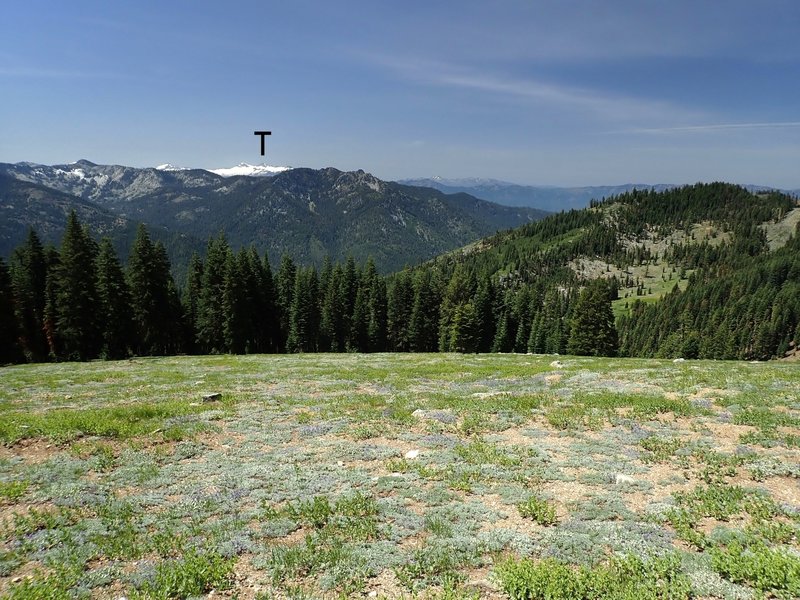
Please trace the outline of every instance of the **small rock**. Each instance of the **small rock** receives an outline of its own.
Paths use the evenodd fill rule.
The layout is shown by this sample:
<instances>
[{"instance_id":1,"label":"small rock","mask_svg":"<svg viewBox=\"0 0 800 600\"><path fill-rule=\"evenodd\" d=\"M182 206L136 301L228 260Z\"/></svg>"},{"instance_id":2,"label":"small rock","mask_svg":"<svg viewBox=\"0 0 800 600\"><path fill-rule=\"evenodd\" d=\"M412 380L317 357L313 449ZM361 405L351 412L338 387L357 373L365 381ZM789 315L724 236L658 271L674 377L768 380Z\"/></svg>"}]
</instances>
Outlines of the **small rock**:
<instances>
[{"instance_id":1,"label":"small rock","mask_svg":"<svg viewBox=\"0 0 800 600\"><path fill-rule=\"evenodd\" d=\"M204 402L212 402L216 401L221 400L223 394L219 393L209 393L211 394L206 394L202 396L203 403Z\"/></svg>"},{"instance_id":2,"label":"small rock","mask_svg":"<svg viewBox=\"0 0 800 600\"><path fill-rule=\"evenodd\" d=\"M419 419L428 420L432 420L440 422L440 423L449 424L455 423L456 419L455 415L450 410L427 410L417 409L412 412L412 416Z\"/></svg>"},{"instance_id":3,"label":"small rock","mask_svg":"<svg viewBox=\"0 0 800 600\"><path fill-rule=\"evenodd\" d=\"M677 358L673 360L673 363L680 363L685 362L685 359L683 358Z\"/></svg>"},{"instance_id":4,"label":"small rock","mask_svg":"<svg viewBox=\"0 0 800 600\"><path fill-rule=\"evenodd\" d=\"M14 583L19 583L22 579L21 577L17 576L13 578L12 578L11 582Z\"/></svg>"},{"instance_id":5,"label":"small rock","mask_svg":"<svg viewBox=\"0 0 800 600\"><path fill-rule=\"evenodd\" d=\"M404 454L406 455L404 455L406 459L416 459L419 455L419 450L409 450L409 451Z\"/></svg>"},{"instance_id":6,"label":"small rock","mask_svg":"<svg viewBox=\"0 0 800 600\"><path fill-rule=\"evenodd\" d=\"M635 479L629 476L624 474L618 473L615 478L615 482L617 485L626 484L635 484Z\"/></svg>"},{"instance_id":7,"label":"small rock","mask_svg":"<svg viewBox=\"0 0 800 600\"><path fill-rule=\"evenodd\" d=\"M337 466L342 467L344 466L344 462L342 461L337 461Z\"/></svg>"},{"instance_id":8,"label":"small rock","mask_svg":"<svg viewBox=\"0 0 800 600\"><path fill-rule=\"evenodd\" d=\"M564 365L561 361L557 360L550 362L550 366L554 368L562 368L565 366Z\"/></svg>"},{"instance_id":9,"label":"small rock","mask_svg":"<svg viewBox=\"0 0 800 600\"><path fill-rule=\"evenodd\" d=\"M68 394L69 395L65 395L65 399L69 400L73 398L73 396Z\"/></svg>"},{"instance_id":10,"label":"small rock","mask_svg":"<svg viewBox=\"0 0 800 600\"><path fill-rule=\"evenodd\" d=\"M377 591L373 591L375 590L368 592L368 597L370 598L374 598L378 595Z\"/></svg>"}]
</instances>

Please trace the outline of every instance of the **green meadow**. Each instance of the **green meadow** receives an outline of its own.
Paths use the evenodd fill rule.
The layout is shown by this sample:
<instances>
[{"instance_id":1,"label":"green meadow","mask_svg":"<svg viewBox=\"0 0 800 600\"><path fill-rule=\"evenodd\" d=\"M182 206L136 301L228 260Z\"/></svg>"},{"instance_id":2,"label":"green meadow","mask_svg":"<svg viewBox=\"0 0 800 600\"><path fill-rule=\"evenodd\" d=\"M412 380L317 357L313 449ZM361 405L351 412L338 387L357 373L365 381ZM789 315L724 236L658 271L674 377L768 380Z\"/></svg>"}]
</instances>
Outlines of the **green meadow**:
<instances>
[{"instance_id":1,"label":"green meadow","mask_svg":"<svg viewBox=\"0 0 800 600\"><path fill-rule=\"evenodd\" d=\"M283 356L192 356L101 362L22 365L0 368L0 597L7 598L570 598L798 598L800 594L800 368L797 364L590 358L532 355L378 354L303 354Z\"/></svg>"}]
</instances>

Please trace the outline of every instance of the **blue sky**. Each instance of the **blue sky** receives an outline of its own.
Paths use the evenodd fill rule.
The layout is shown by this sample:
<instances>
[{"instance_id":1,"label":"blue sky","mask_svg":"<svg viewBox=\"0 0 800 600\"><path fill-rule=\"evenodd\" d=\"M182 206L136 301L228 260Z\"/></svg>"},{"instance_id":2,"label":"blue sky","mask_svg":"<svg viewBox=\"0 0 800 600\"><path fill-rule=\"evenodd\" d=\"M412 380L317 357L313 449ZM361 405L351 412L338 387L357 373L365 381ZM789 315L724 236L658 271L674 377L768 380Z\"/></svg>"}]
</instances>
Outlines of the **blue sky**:
<instances>
[{"instance_id":1,"label":"blue sky","mask_svg":"<svg viewBox=\"0 0 800 600\"><path fill-rule=\"evenodd\" d=\"M547 1L365 2L148 2L33 2L7 3L0 26L0 162L68 163L83 157L101 163L152 166L162 163L211 168L242 162L367 170L384 179L411 177L489 177L530 184L583 185L635 182L674 183L720 180L800 189L800 4L795 0ZM256 129L271 129L265 158L260 157Z\"/></svg>"}]
</instances>

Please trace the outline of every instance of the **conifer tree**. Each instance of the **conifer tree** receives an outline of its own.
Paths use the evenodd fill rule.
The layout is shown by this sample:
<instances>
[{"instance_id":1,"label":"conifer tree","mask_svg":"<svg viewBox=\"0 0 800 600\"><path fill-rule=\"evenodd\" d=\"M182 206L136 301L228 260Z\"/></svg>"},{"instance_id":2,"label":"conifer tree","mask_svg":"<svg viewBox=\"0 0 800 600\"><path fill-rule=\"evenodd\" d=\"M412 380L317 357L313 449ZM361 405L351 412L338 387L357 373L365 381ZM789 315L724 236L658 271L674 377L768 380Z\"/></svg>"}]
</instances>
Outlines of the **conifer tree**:
<instances>
[{"instance_id":1,"label":"conifer tree","mask_svg":"<svg viewBox=\"0 0 800 600\"><path fill-rule=\"evenodd\" d=\"M474 299L475 317L477 321L478 336L477 347L477 352L490 352L492 347L492 343L495 332L494 303L494 291L493 286L489 277L485 276L479 283Z\"/></svg>"},{"instance_id":2,"label":"conifer tree","mask_svg":"<svg viewBox=\"0 0 800 600\"><path fill-rule=\"evenodd\" d=\"M344 271L341 265L337 264L330 273L324 297L322 298L320 332L320 336L324 337L327 350L339 352L346 350L347 336L345 313L346 308L345 295Z\"/></svg>"},{"instance_id":3,"label":"conifer tree","mask_svg":"<svg viewBox=\"0 0 800 600\"><path fill-rule=\"evenodd\" d=\"M19 334L17 318L15 312L13 293L9 269L2 257L0 257L0 365L19 361L23 358L18 344Z\"/></svg>"},{"instance_id":4,"label":"conifer tree","mask_svg":"<svg viewBox=\"0 0 800 600\"><path fill-rule=\"evenodd\" d=\"M190 260L182 296L182 305L183 309L186 346L187 351L191 353L197 352L197 335L199 299L201 294L203 274L203 263L197 253L193 253Z\"/></svg>"},{"instance_id":5,"label":"conifer tree","mask_svg":"<svg viewBox=\"0 0 800 600\"><path fill-rule=\"evenodd\" d=\"M601 280L596 280L589 283L581 292L575 308L567 351L572 354L594 356L616 356L618 349L617 333L614 322L607 284Z\"/></svg>"},{"instance_id":6,"label":"conifer tree","mask_svg":"<svg viewBox=\"0 0 800 600\"><path fill-rule=\"evenodd\" d=\"M261 265L261 284L260 307L257 320L263 342L262 351L267 352L280 352L280 328L277 292L275 282L268 257L265 253ZM254 258L251 253L251 260Z\"/></svg>"},{"instance_id":7,"label":"conifer tree","mask_svg":"<svg viewBox=\"0 0 800 600\"><path fill-rule=\"evenodd\" d=\"M44 330L44 318L47 266L44 249L36 232L31 227L24 243L14 251L11 257L10 270L16 315L19 326L20 341L27 360L34 362L44 361L47 357L49 350Z\"/></svg>"},{"instance_id":8,"label":"conifer tree","mask_svg":"<svg viewBox=\"0 0 800 600\"><path fill-rule=\"evenodd\" d=\"M170 272L169 262L165 249L160 242L153 244L145 226L140 223L132 248L128 263L128 281L131 294L131 303L136 335L135 353L141 355L160 355L169 354L181 348L180 340L181 326L180 302Z\"/></svg>"},{"instance_id":9,"label":"conifer tree","mask_svg":"<svg viewBox=\"0 0 800 600\"><path fill-rule=\"evenodd\" d=\"M316 270L312 267L307 269L298 269L296 274L290 318L290 328L287 343L287 352L315 352L319 325L319 319L317 299L317 292L318 280Z\"/></svg>"},{"instance_id":10,"label":"conifer tree","mask_svg":"<svg viewBox=\"0 0 800 600\"><path fill-rule=\"evenodd\" d=\"M472 302L466 302L458 305L452 320L451 329L452 350L463 353L474 353L478 352L481 331L477 312L475 306Z\"/></svg>"},{"instance_id":11,"label":"conifer tree","mask_svg":"<svg viewBox=\"0 0 800 600\"><path fill-rule=\"evenodd\" d=\"M410 324L414 301L414 285L410 269L405 269L397 274L388 293L387 306L387 341L389 350L397 352L408 352L411 348Z\"/></svg>"},{"instance_id":12,"label":"conifer tree","mask_svg":"<svg viewBox=\"0 0 800 600\"><path fill-rule=\"evenodd\" d=\"M414 288L415 293L409 329L411 350L417 352L435 352L437 348L438 336L439 314L440 296L431 269L425 269L417 272Z\"/></svg>"},{"instance_id":13,"label":"conifer tree","mask_svg":"<svg viewBox=\"0 0 800 600\"><path fill-rule=\"evenodd\" d=\"M130 347L135 344L130 292L126 282L124 273L110 239L106 237L101 241L99 253L97 259L97 288L101 319L102 348L101 352L104 357L110 359L119 359L128 355Z\"/></svg>"},{"instance_id":14,"label":"conifer tree","mask_svg":"<svg viewBox=\"0 0 800 600\"><path fill-rule=\"evenodd\" d=\"M60 253L60 261L56 275L56 291L55 295L57 311L56 326L61 345L59 353L61 358L72 360L87 360L98 356L101 344L99 321L99 306L97 297L95 260L96 256L96 246L79 222L76 214L73 210L68 217Z\"/></svg>"},{"instance_id":15,"label":"conifer tree","mask_svg":"<svg viewBox=\"0 0 800 600\"><path fill-rule=\"evenodd\" d=\"M253 284L246 255L241 251L235 255L229 252L226 259L222 307L224 322L225 350L235 354L241 354L250 351L254 344L253 336L254 330L251 319L255 308L253 299L250 295L253 291Z\"/></svg>"},{"instance_id":16,"label":"conifer tree","mask_svg":"<svg viewBox=\"0 0 800 600\"><path fill-rule=\"evenodd\" d=\"M57 249L50 245L45 251L45 258L47 265L47 272L45 290L45 306L43 324L43 328L47 342L48 352L48 356L54 360L59 357L61 345L57 328L58 314L58 302L57 298L60 263L60 257Z\"/></svg>"},{"instance_id":17,"label":"conifer tree","mask_svg":"<svg viewBox=\"0 0 800 600\"><path fill-rule=\"evenodd\" d=\"M356 299L351 320L351 327L348 342L348 350L358 352L369 352L369 337L368 330L369 326L370 298L370 291L367 282L362 281L356 293Z\"/></svg>"},{"instance_id":18,"label":"conifer tree","mask_svg":"<svg viewBox=\"0 0 800 600\"><path fill-rule=\"evenodd\" d=\"M197 308L197 341L202 352L217 353L225 352L227 347L225 336L225 313L223 303L225 284L226 265L231 251L224 234L220 233L217 237L209 239L203 273L201 291Z\"/></svg>"},{"instance_id":19,"label":"conifer tree","mask_svg":"<svg viewBox=\"0 0 800 600\"><path fill-rule=\"evenodd\" d=\"M382 352L386 350L387 340L387 330L388 316L386 283L383 277L378 276L374 261L369 259L365 271L365 276L369 284L369 320L367 331L370 352Z\"/></svg>"},{"instance_id":20,"label":"conifer tree","mask_svg":"<svg viewBox=\"0 0 800 600\"><path fill-rule=\"evenodd\" d=\"M292 259L288 254L283 254L280 265L276 275L276 283L277 301L279 318L280 340L279 345L282 350L286 348L290 326L290 320L297 269Z\"/></svg>"}]
</instances>

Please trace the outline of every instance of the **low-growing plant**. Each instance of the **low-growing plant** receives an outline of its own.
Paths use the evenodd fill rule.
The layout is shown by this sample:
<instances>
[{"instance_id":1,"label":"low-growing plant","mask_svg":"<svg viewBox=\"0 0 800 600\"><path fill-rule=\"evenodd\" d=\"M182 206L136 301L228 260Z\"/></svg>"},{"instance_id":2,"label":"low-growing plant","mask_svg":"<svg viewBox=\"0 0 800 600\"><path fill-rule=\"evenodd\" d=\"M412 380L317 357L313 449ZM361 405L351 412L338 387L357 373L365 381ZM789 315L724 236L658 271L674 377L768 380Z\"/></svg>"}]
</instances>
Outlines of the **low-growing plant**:
<instances>
[{"instance_id":1,"label":"low-growing plant","mask_svg":"<svg viewBox=\"0 0 800 600\"><path fill-rule=\"evenodd\" d=\"M645 600L676 600L691 598L691 584L687 576L680 571L681 559L674 553L646 560L633 556L613 557L607 565L598 565L592 568L570 566L550 558L537 562L527 559L518 560L510 559L499 565L495 572L503 590L513 600L545 599L552 600L638 599Z\"/></svg>"},{"instance_id":2,"label":"low-growing plant","mask_svg":"<svg viewBox=\"0 0 800 600\"><path fill-rule=\"evenodd\" d=\"M30 482L26 480L15 480L17 481L0 482L0 505L7 503L15 503L23 497L29 488Z\"/></svg>"},{"instance_id":3,"label":"low-growing plant","mask_svg":"<svg viewBox=\"0 0 800 600\"><path fill-rule=\"evenodd\" d=\"M640 457L644 463L651 462L664 462L672 458L675 454L684 444L679 438L666 438L655 436L649 436L639 441L639 446L648 452Z\"/></svg>"},{"instance_id":4,"label":"low-growing plant","mask_svg":"<svg viewBox=\"0 0 800 600\"><path fill-rule=\"evenodd\" d=\"M724 547L714 547L710 549L712 567L724 577L736 583L745 583L765 592L769 592L788 599L800 597L800 557L780 549L769 548L762 541L745 546L737 540Z\"/></svg>"},{"instance_id":5,"label":"low-growing plant","mask_svg":"<svg viewBox=\"0 0 800 600\"><path fill-rule=\"evenodd\" d=\"M145 599L160 600L178 599L201 595L211 591L228 589L232 583L232 577L235 559L231 558L225 558L213 552L200 552L192 549L179 559L166 561L157 565L154 581L145 583L139 590L134 590L132 597Z\"/></svg>"},{"instance_id":6,"label":"low-growing plant","mask_svg":"<svg viewBox=\"0 0 800 600\"><path fill-rule=\"evenodd\" d=\"M517 505L518 510L521 516L526 518L530 518L539 524L545 526L555 525L558 521L556 515L555 508L553 504L545 500L532 495L524 502Z\"/></svg>"}]
</instances>

